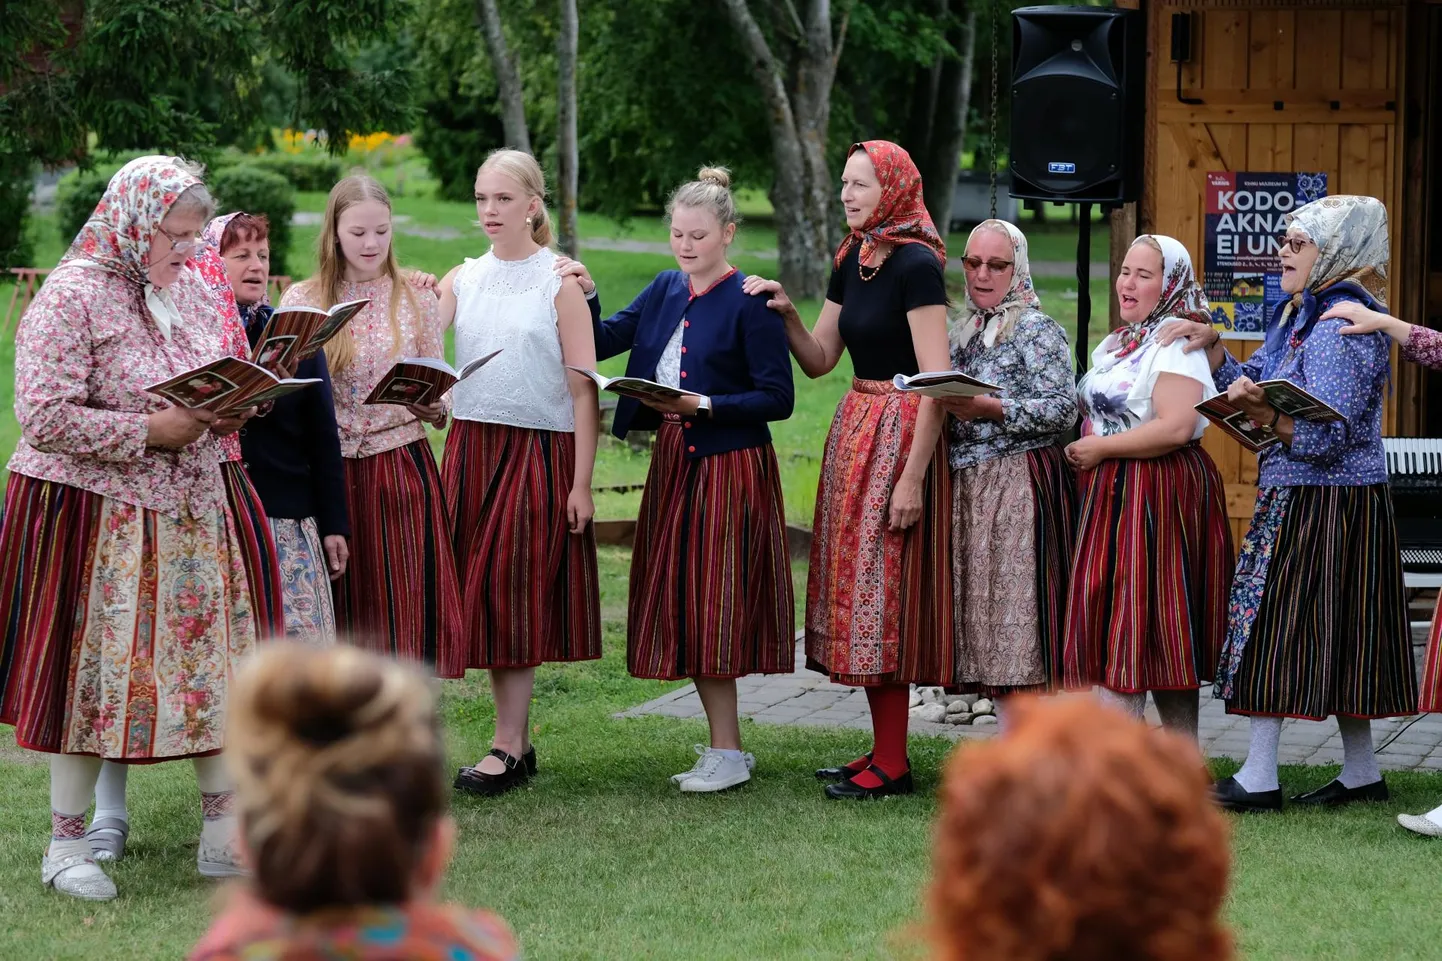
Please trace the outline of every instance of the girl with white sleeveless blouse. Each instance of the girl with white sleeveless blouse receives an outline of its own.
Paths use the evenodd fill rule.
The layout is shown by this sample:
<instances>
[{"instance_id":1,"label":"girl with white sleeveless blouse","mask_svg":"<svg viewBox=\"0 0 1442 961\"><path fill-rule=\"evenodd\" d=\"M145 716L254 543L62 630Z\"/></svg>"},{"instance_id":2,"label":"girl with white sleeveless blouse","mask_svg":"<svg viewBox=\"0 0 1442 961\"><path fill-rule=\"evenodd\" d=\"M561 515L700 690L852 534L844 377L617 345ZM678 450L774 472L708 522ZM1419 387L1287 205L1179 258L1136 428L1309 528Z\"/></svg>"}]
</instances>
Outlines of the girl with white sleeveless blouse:
<instances>
[{"instance_id":1,"label":"girl with white sleeveless blouse","mask_svg":"<svg viewBox=\"0 0 1442 961\"><path fill-rule=\"evenodd\" d=\"M517 150L493 151L478 171L475 187L478 220L491 242L490 251L449 271L438 288L442 320L454 318L457 367L498 349L501 353L477 374L456 386L452 398L455 422L447 439L443 472L468 637L466 667L489 669L497 716L492 749L476 766L458 772L456 788L484 795L502 794L536 774L536 757L529 741L529 709L536 665L601 657L600 612L591 484L598 434L599 412L595 384L565 367L594 368L596 360L590 314L578 280L556 274L541 169L533 157Z\"/></svg>"}]
</instances>

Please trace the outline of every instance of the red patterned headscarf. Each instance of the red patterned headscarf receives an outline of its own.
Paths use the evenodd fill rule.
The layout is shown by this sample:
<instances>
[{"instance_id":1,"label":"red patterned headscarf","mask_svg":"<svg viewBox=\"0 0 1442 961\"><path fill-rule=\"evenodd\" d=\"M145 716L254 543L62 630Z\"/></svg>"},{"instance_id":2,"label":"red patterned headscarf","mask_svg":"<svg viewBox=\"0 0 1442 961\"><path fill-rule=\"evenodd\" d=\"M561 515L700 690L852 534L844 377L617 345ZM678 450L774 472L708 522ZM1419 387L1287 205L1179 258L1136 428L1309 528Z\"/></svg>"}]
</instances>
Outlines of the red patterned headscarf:
<instances>
[{"instance_id":1,"label":"red patterned headscarf","mask_svg":"<svg viewBox=\"0 0 1442 961\"><path fill-rule=\"evenodd\" d=\"M923 244L934 250L944 269L946 261L945 243L936 229L924 203L922 177L906 150L898 145L887 141L874 140L853 144L847 156L864 149L875 168L882 193L880 201L865 225L859 230L854 230L841 241L833 265L838 268L852 247L860 242L862 261L870 258L880 243L900 244L913 243Z\"/></svg>"}]
</instances>

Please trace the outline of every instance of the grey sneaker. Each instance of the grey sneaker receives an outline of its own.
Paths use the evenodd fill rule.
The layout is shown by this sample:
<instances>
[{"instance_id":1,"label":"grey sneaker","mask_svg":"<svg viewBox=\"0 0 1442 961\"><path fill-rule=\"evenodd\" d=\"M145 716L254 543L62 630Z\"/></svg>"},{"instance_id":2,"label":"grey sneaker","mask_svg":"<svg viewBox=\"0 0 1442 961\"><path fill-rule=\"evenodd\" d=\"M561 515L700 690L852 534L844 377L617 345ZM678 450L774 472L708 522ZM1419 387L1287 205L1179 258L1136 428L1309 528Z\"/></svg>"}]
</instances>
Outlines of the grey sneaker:
<instances>
[{"instance_id":1,"label":"grey sneaker","mask_svg":"<svg viewBox=\"0 0 1442 961\"><path fill-rule=\"evenodd\" d=\"M128 822L120 818L108 817L95 819L86 831L85 836L91 847L93 856L96 861L121 861L125 855L128 836Z\"/></svg>"},{"instance_id":2,"label":"grey sneaker","mask_svg":"<svg viewBox=\"0 0 1442 961\"><path fill-rule=\"evenodd\" d=\"M707 793L721 791L744 783L750 780L751 774L744 757L736 759L727 758L719 751L708 748L688 778L680 782L680 790L684 793Z\"/></svg>"}]
</instances>

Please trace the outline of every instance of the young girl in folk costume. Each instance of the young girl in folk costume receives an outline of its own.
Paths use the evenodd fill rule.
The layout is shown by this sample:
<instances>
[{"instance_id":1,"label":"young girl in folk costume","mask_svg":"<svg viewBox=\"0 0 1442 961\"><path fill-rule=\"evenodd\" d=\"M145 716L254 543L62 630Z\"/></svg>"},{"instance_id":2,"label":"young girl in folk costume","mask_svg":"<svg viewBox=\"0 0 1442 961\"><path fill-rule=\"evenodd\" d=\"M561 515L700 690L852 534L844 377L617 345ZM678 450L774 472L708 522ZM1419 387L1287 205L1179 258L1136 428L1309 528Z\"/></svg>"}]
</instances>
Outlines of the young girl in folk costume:
<instances>
[{"instance_id":1,"label":"young girl in folk costume","mask_svg":"<svg viewBox=\"0 0 1442 961\"><path fill-rule=\"evenodd\" d=\"M494 351L502 351L489 365L454 388L455 424L448 435L444 463L445 490L461 581L466 635L462 667L490 669L497 716L493 748L480 762L457 773L456 788L488 795L500 794L525 782L536 773L536 754L529 741L529 707L538 664L601 657L600 609L591 484L600 415L594 383L565 367L594 368L595 353L585 299L578 282L556 274L541 168L528 153L503 149L492 153L478 170L475 186L477 216L491 244L490 251L449 271L439 287L442 317L455 319L456 362L459 367Z\"/></svg>"},{"instance_id":2,"label":"young girl in folk costume","mask_svg":"<svg viewBox=\"0 0 1442 961\"><path fill-rule=\"evenodd\" d=\"M692 769L673 778L683 792L714 792L748 781L754 758L741 752L735 678L754 673L790 673L794 663L794 606L780 477L766 422L789 417L795 395L783 321L760 300L742 293L744 278L725 259L738 220L726 170L709 168L676 191L668 205L672 249L681 270L661 273L627 308L596 327L597 353L602 359L630 350L627 373L693 392L677 400L619 400L613 430L618 438L635 429L658 430L635 537L628 616L628 666L632 676L670 680L693 678L707 713L711 742Z\"/></svg>"},{"instance_id":3,"label":"young girl in folk costume","mask_svg":"<svg viewBox=\"0 0 1442 961\"><path fill-rule=\"evenodd\" d=\"M370 176L354 175L341 180L331 191L318 245L318 275L286 290L281 302L327 308L341 302L368 298L370 302L325 347L344 462L351 541L348 568L335 585L337 629L356 643L376 651L429 664L440 677L458 677L464 672L459 595L440 478L423 426L441 427L448 417L444 403L425 406L364 405L364 400L397 361L409 357L443 357L442 327L433 295L415 292L399 270L391 243L391 206L384 188Z\"/></svg>"},{"instance_id":4,"label":"young girl in folk costume","mask_svg":"<svg viewBox=\"0 0 1442 961\"><path fill-rule=\"evenodd\" d=\"M768 305L784 315L789 344L803 371L813 378L825 375L849 352L854 368L853 386L840 403L827 439L817 500L807 594L806 637L808 665L841 683L865 687L872 715L874 750L847 765L817 771L829 798L860 799L914 791L906 748L909 684L950 685L954 674L949 472L942 429L945 412L934 400L896 391L893 375L949 369L944 272L945 248L924 206L920 175L906 151L882 140L852 146L843 175L841 198L850 232L837 251L825 303L814 330L809 332L780 284L751 276L743 285L748 293L770 295Z\"/></svg>"},{"instance_id":5,"label":"young girl in folk costume","mask_svg":"<svg viewBox=\"0 0 1442 961\"><path fill-rule=\"evenodd\" d=\"M968 239L964 263L967 286L966 308L951 330L952 366L976 378L1002 387L1001 395L943 400L948 411L953 491L953 568L958 661L955 685L993 696L1001 709L1007 696L1021 690L1051 688L1061 682L1068 577L1074 538L1074 480L1062 452L1063 433L1074 424L1078 408L1066 331L1043 312L1030 278L1026 237L1011 223L989 219L976 227Z\"/></svg>"},{"instance_id":6,"label":"young girl in folk costume","mask_svg":"<svg viewBox=\"0 0 1442 961\"><path fill-rule=\"evenodd\" d=\"M1159 327L1172 318L1210 322L1207 299L1196 281L1187 249L1170 237L1146 234L1134 240L1116 280L1122 318L1128 325L1109 334L1092 353L1093 365L1077 388L1083 420L1082 437L1066 448L1067 459L1079 475L1079 524L1068 598L1065 679L1069 686L1101 686L1105 698L1140 719L1150 690L1165 726L1196 737L1200 685L1213 679L1226 622L1226 595L1234 558L1221 478L1211 458L1198 444L1207 423L1194 406L1216 394L1206 364L1177 345L1163 345L1156 335Z\"/></svg>"}]
</instances>

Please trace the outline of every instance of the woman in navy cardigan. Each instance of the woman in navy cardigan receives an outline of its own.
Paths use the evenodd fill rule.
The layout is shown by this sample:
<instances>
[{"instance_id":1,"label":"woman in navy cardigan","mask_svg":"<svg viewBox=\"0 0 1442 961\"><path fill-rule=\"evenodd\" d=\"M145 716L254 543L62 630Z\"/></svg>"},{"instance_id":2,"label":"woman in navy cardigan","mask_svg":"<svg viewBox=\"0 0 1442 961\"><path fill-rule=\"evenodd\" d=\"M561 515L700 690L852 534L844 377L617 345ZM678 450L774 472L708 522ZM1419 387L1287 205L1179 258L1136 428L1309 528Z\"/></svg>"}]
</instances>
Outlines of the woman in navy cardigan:
<instances>
[{"instance_id":1,"label":"woman in navy cardigan","mask_svg":"<svg viewBox=\"0 0 1442 961\"><path fill-rule=\"evenodd\" d=\"M628 668L637 678L694 679L710 724L710 748L699 747L695 767L672 778L684 793L719 791L748 781L754 758L741 752L735 679L753 673L790 673L794 662L794 606L779 473L767 423L787 419L793 410L794 388L782 317L742 291L742 277L725 259L738 222L726 170L709 167L675 193L668 207L672 249L681 270L662 272L629 306L604 322L593 299L597 356L599 360L631 350L626 372L689 392L674 401L620 399L612 431L623 439L629 430L658 431L638 521L631 571L628 622ZM562 267L581 277L583 288L595 289L583 266Z\"/></svg>"}]
</instances>

